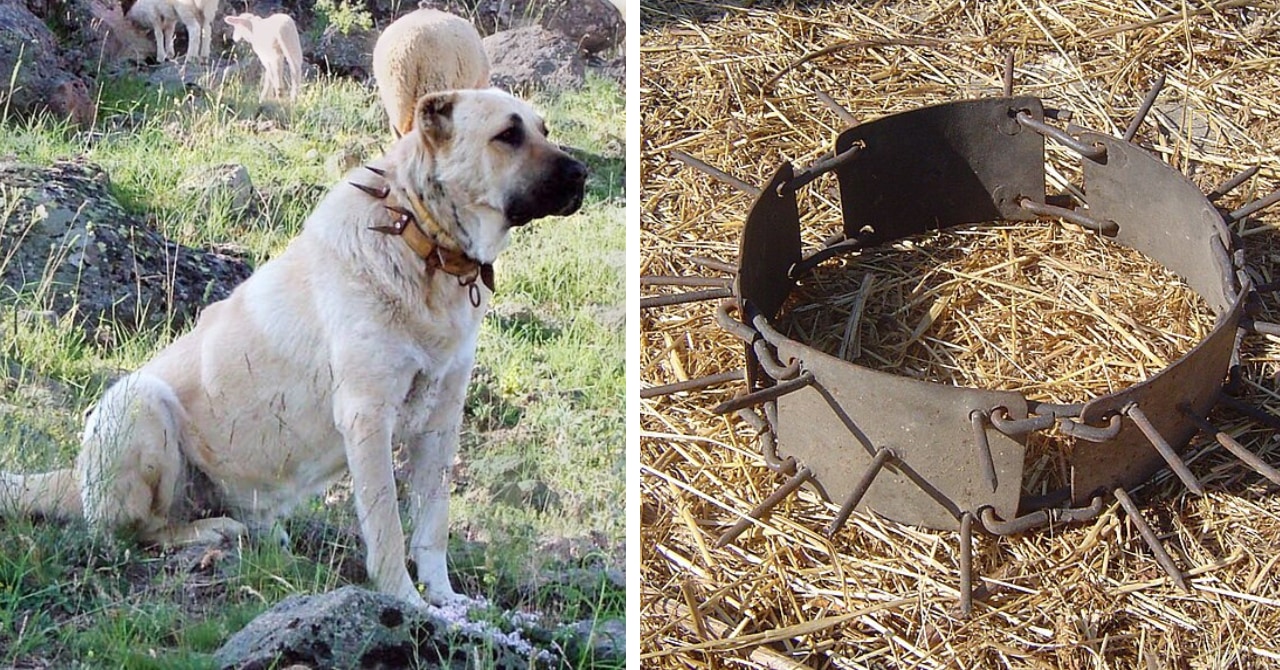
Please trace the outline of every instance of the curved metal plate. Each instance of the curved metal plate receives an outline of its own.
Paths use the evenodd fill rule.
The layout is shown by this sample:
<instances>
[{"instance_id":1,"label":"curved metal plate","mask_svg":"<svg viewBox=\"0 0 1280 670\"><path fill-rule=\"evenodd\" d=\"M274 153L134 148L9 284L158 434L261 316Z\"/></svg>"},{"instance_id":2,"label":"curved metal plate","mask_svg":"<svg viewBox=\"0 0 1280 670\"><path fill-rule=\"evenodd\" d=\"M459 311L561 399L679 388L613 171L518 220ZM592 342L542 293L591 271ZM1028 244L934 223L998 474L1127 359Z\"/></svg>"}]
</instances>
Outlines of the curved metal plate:
<instances>
[{"instance_id":1,"label":"curved metal plate","mask_svg":"<svg viewBox=\"0 0 1280 670\"><path fill-rule=\"evenodd\" d=\"M849 238L862 237L868 246L922 232L962 224L1001 220L1031 220L1036 217L1018 205L1021 197L1044 203L1044 139L1040 134L1023 128L1014 117L1022 109L1038 120L1044 119L1041 100L1029 96L954 102L899 113L849 128L837 138L836 153L844 152L858 142L866 144L855 159L838 169L845 235ZM872 235L860 234L866 226L875 231Z\"/></svg>"},{"instance_id":2,"label":"curved metal plate","mask_svg":"<svg viewBox=\"0 0 1280 670\"><path fill-rule=\"evenodd\" d=\"M739 316L746 322L744 303L749 303L768 318L774 317L793 288L794 282L789 275L791 267L800 260L802 251L799 215L794 192L782 187L792 180L794 167L789 163L784 163L760 192L749 213L743 229L739 255L739 269L736 280L736 293L739 299ZM763 373L750 343L745 345L746 373L749 389L757 388L759 384L772 385L773 381Z\"/></svg>"},{"instance_id":3,"label":"curved metal plate","mask_svg":"<svg viewBox=\"0 0 1280 670\"><path fill-rule=\"evenodd\" d=\"M1026 418L1027 404L1020 394L953 387L910 379L858 366L797 343L786 343L778 350L782 358L798 357L804 369L813 373L818 383L778 399L778 450L813 470L825 493L839 504L854 487L879 447L891 447L900 459L884 468L858 505L898 522L942 530L954 530L961 513L991 506L1002 519L1016 517L1021 494L1025 444L988 427L986 433L998 480L994 491L989 488L982 473L976 438L970 422L971 411L1005 407L1012 419Z\"/></svg>"},{"instance_id":4,"label":"curved metal plate","mask_svg":"<svg viewBox=\"0 0 1280 670\"><path fill-rule=\"evenodd\" d=\"M1177 171L1139 147L1107 135L1084 132L1081 139L1106 145L1107 155L1100 161L1083 160L1086 197L1092 217L1113 220L1120 226L1116 241L1150 256L1183 278L1218 313L1217 323L1206 339L1165 369L1145 381L1086 404L1080 419L1094 425L1136 402L1164 438L1176 451L1183 451L1198 429L1178 408L1185 404L1203 418L1212 408L1229 367L1244 299L1226 284L1212 246L1223 236L1222 218L1199 189ZM1134 486L1167 465L1137 427L1126 418L1118 436L1103 443L1078 442L1072 456L1072 495L1074 504L1083 504L1098 491Z\"/></svg>"}]
</instances>

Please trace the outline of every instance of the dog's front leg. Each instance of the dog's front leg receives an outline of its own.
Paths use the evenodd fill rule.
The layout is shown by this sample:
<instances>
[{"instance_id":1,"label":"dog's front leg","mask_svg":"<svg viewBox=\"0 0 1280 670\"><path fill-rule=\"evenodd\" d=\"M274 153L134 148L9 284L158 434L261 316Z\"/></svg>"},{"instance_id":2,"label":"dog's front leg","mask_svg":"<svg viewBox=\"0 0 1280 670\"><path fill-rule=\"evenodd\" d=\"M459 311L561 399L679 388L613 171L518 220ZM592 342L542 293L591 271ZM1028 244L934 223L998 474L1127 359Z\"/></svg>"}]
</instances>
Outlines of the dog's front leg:
<instances>
[{"instance_id":1,"label":"dog's front leg","mask_svg":"<svg viewBox=\"0 0 1280 670\"><path fill-rule=\"evenodd\" d=\"M366 548L366 563L369 576L378 591L396 596L411 602L423 602L406 568L405 540L398 509L391 448L393 414L386 405L366 402L348 402L349 412L338 411L344 439L348 465L352 478L354 498L362 535Z\"/></svg>"},{"instance_id":2,"label":"dog's front leg","mask_svg":"<svg viewBox=\"0 0 1280 670\"><path fill-rule=\"evenodd\" d=\"M448 577L446 556L449 528L450 471L458 443L458 432L456 428L429 431L412 450L410 458L411 473L409 509L413 525L410 546L417 567L418 581L425 586L428 599L434 604L439 605L462 598L452 588Z\"/></svg>"},{"instance_id":3,"label":"dog's front leg","mask_svg":"<svg viewBox=\"0 0 1280 670\"><path fill-rule=\"evenodd\" d=\"M440 384L439 398L425 432L410 448L410 464L411 469L409 510L412 527L410 546L413 557L417 565L418 581L426 587L428 600L437 605L465 598L452 589L448 575L446 555L449 529L449 505L451 469L459 445L459 432L466 390L470 375L470 365L462 370L446 376Z\"/></svg>"}]
</instances>

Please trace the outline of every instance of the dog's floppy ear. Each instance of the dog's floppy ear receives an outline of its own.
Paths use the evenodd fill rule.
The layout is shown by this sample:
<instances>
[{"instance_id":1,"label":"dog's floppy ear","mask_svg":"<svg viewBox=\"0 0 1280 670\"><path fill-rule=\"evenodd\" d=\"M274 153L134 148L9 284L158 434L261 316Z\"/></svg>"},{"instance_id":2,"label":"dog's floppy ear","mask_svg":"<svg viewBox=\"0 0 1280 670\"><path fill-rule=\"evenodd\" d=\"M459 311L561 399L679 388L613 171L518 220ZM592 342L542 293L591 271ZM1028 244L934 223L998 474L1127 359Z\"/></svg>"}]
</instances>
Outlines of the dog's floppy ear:
<instances>
[{"instance_id":1,"label":"dog's floppy ear","mask_svg":"<svg viewBox=\"0 0 1280 670\"><path fill-rule=\"evenodd\" d=\"M415 124L424 143L431 147L439 146L447 143L451 139L453 132L453 116L456 94L452 92L444 92L425 95L417 103L415 114Z\"/></svg>"}]
</instances>

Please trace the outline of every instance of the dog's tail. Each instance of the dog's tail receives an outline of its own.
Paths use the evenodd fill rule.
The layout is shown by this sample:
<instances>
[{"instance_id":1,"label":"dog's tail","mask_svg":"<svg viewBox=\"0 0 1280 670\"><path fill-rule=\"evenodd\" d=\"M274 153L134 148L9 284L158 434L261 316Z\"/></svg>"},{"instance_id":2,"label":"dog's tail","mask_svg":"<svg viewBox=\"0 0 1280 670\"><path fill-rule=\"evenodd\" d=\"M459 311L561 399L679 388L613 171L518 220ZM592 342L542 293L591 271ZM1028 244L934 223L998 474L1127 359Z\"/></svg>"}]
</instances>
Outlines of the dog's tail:
<instances>
[{"instance_id":1,"label":"dog's tail","mask_svg":"<svg viewBox=\"0 0 1280 670\"><path fill-rule=\"evenodd\" d=\"M0 472L0 515L37 515L50 518L65 519L82 517L82 506L78 484L72 467L50 472L26 475Z\"/></svg>"}]
</instances>

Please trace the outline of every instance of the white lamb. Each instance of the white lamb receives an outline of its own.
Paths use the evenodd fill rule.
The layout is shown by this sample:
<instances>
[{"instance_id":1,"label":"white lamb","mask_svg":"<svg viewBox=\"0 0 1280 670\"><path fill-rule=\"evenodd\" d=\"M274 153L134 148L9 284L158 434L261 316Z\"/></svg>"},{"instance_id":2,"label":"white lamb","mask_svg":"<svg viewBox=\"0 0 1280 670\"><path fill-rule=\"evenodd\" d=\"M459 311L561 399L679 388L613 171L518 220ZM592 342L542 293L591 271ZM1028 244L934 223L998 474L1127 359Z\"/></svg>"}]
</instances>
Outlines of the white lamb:
<instances>
[{"instance_id":1,"label":"white lamb","mask_svg":"<svg viewBox=\"0 0 1280 670\"><path fill-rule=\"evenodd\" d=\"M266 100L269 90L272 97L279 98L283 89L285 65L287 61L290 83L290 99L296 101L302 77L302 58L300 41L295 23L287 14L278 13L262 18L250 13L243 13L238 16L227 16L224 21L233 27L232 41L247 41L264 66L260 102Z\"/></svg>"},{"instance_id":2,"label":"white lamb","mask_svg":"<svg viewBox=\"0 0 1280 670\"><path fill-rule=\"evenodd\" d=\"M213 20L218 8L218 0L139 0L128 10L127 17L138 24L152 29L156 41L157 61L162 62L175 58L173 43L176 24L179 19L186 28L188 36L187 61L207 59L210 53Z\"/></svg>"},{"instance_id":3,"label":"white lamb","mask_svg":"<svg viewBox=\"0 0 1280 670\"><path fill-rule=\"evenodd\" d=\"M411 131L416 101L426 93L457 89L484 88L489 87L489 63L478 32L470 22L458 16L431 9L418 9L399 18L385 29L376 42L373 54L373 73L394 134L401 136Z\"/></svg>"}]
</instances>

